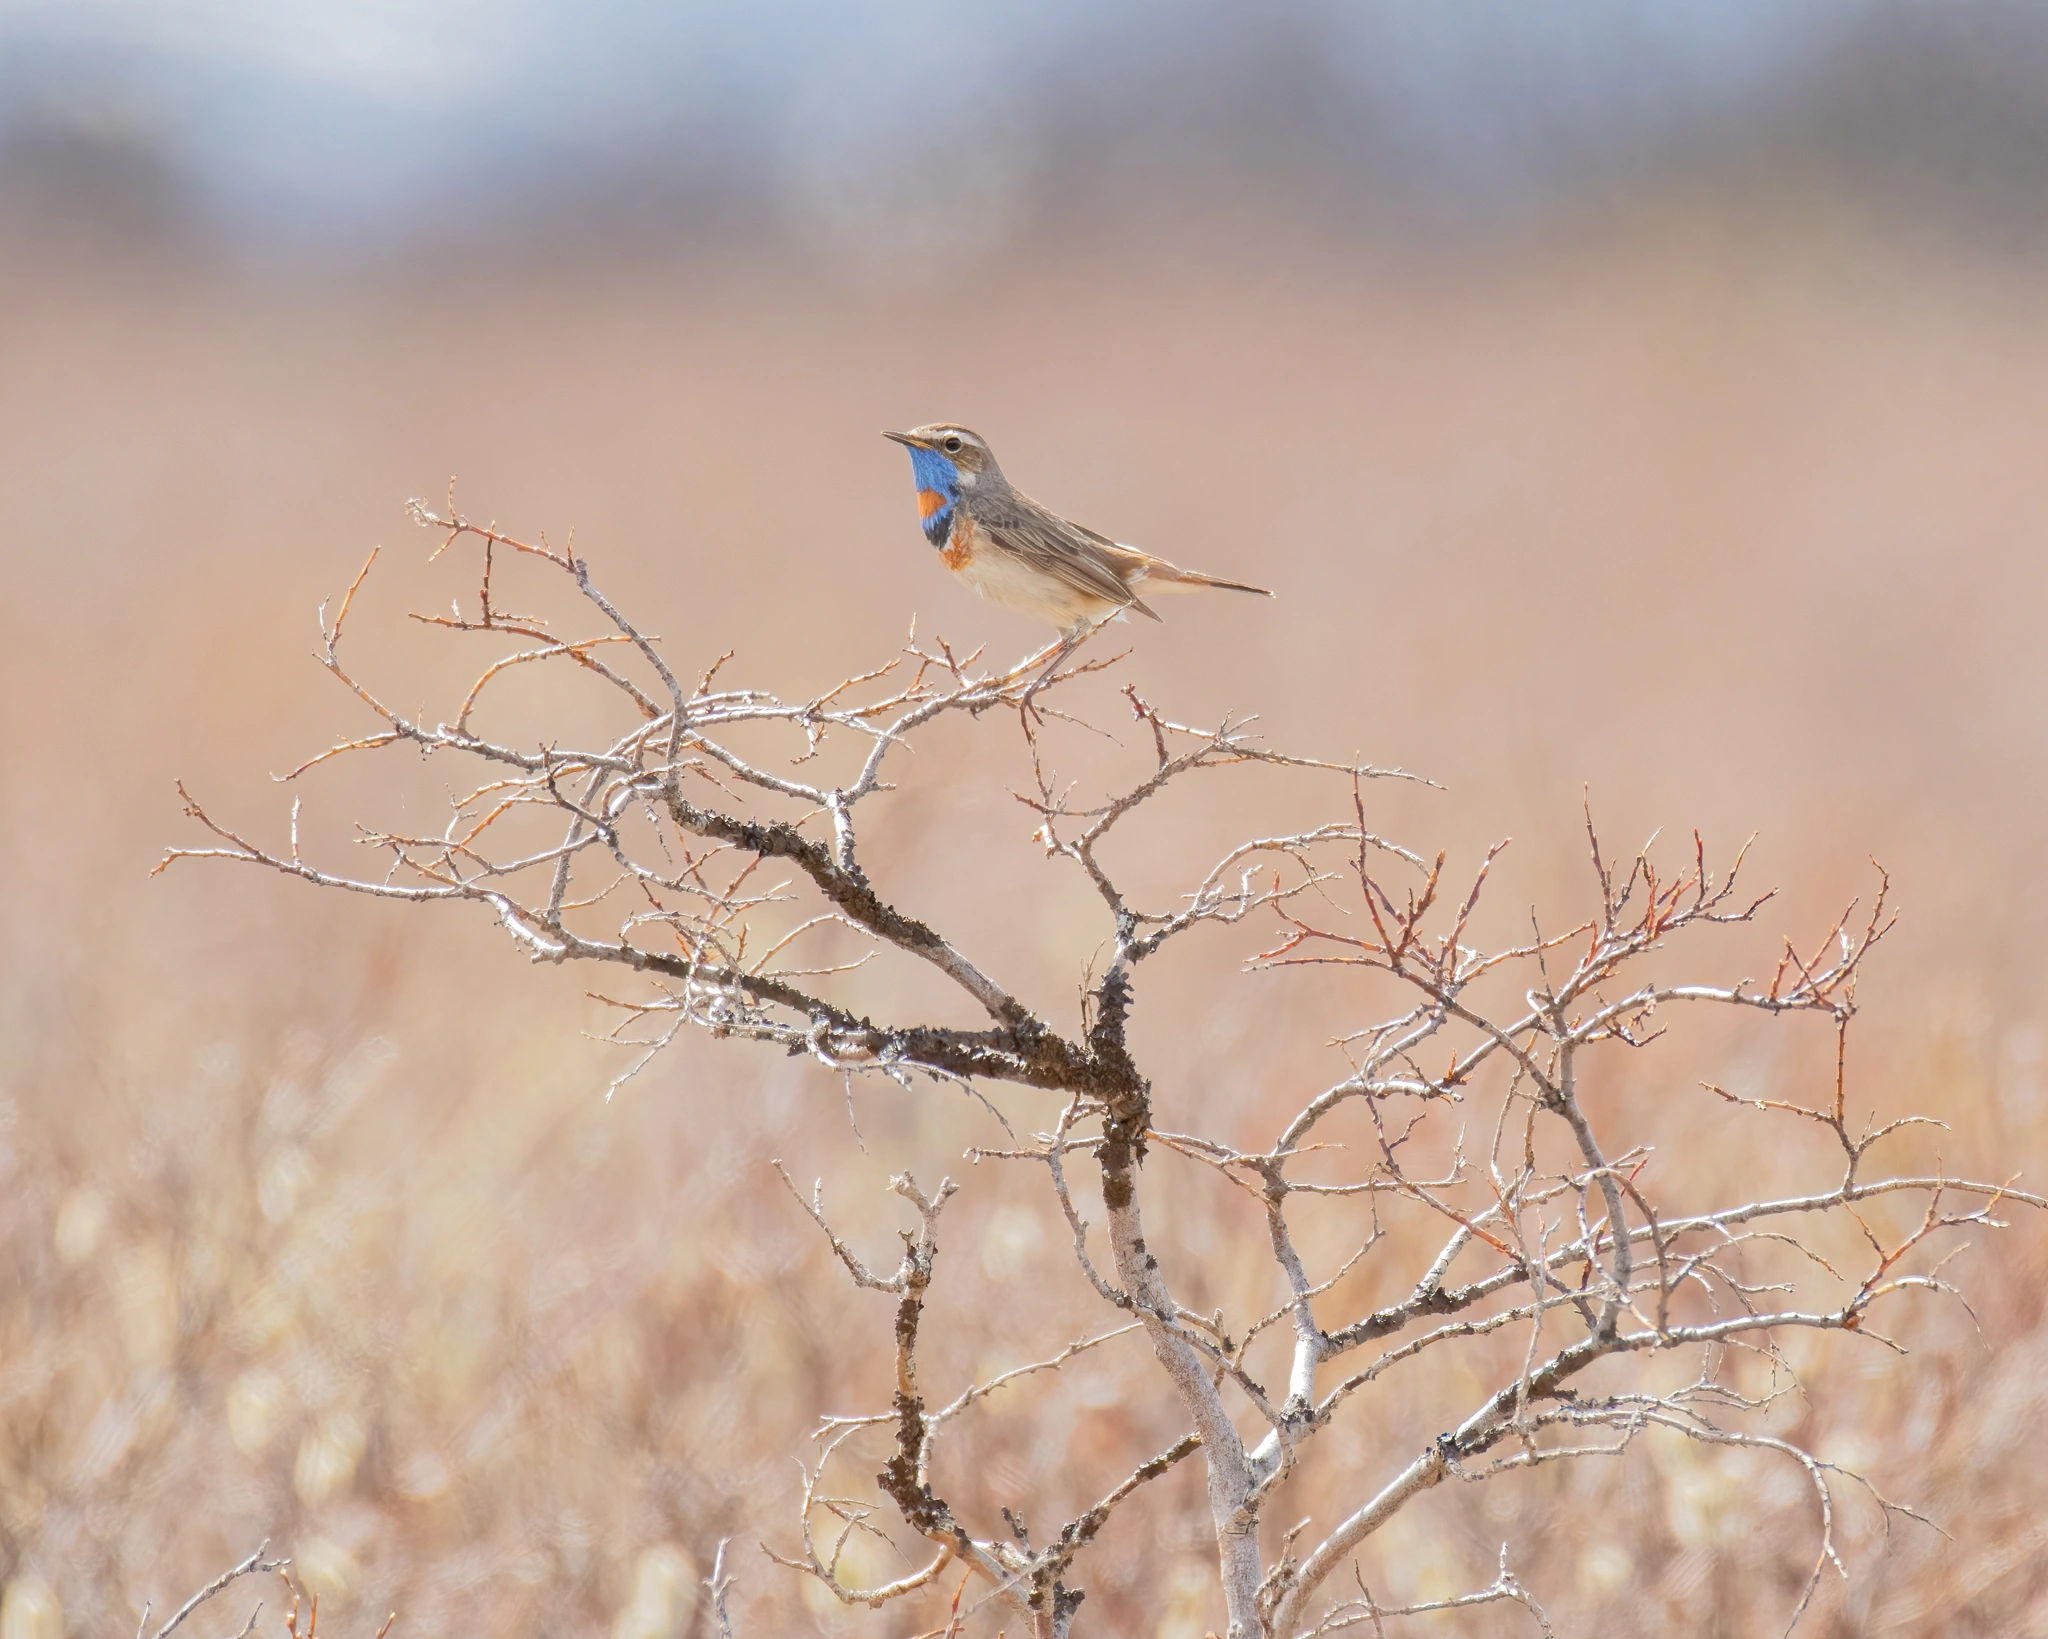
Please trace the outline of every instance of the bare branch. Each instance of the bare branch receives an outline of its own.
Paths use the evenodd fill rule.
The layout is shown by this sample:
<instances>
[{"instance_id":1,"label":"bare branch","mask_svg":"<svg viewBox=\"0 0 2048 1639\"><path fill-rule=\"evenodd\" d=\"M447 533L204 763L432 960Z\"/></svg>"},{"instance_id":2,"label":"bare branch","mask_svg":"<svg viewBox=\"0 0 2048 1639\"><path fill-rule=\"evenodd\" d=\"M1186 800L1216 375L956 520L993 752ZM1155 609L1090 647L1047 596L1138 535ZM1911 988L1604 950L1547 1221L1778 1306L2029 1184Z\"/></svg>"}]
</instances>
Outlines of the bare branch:
<instances>
[{"instance_id":1,"label":"bare branch","mask_svg":"<svg viewBox=\"0 0 2048 1639\"><path fill-rule=\"evenodd\" d=\"M1793 1378L1779 1334L1837 1330L1898 1349L1881 1331L1909 1292L1961 1300L1948 1261L2006 1205L2048 1206L2041 1194L1959 1177L1918 1151L1929 1117L1851 1122L1848 1040L1862 969L1895 923L1886 873L1814 939L1786 941L1759 978L1690 967L1710 930L1763 933L1741 850L1713 867L1700 836L1613 858L1585 809L1590 896L1559 915L1532 910L1495 938L1505 843L1467 867L1379 835L1365 793L1400 770L1299 755L1264 743L1249 716L1194 727L1103 681L1123 656L1082 657L1079 633L1002 670L915 635L883 662L801 697L730 680L731 654L683 666L596 587L584 558L462 518L451 504L416 519L480 561L445 615L414 617L422 641L482 645L444 719L399 711L343 658L346 627L375 552L321 625L320 662L370 720L283 775L311 799L360 760L401 745L464 770L444 817L354 828L365 863L346 869L303 839L300 798L273 828L225 825L179 787L200 845L165 854L251 865L313 887L411 904L481 907L532 962L601 964L623 1084L686 1031L769 1046L839 1076L851 1109L856 1075L970 1092L1010 1138L969 1156L1043 1167L1045 1220L1071 1244L1078 1295L1111 1311L1106 1327L1062 1329L930 1410L919 1352L952 1179L927 1196L906 1167L889 1182L915 1215L894 1267L867 1263L828 1221L821 1178L807 1198L773 1165L857 1289L889 1294L890 1409L822 1419L800 1502L801 1553L778 1558L855 1606L945 1597L941 1579L962 1573L936 1637L957 1639L982 1601L1002 1600L1037 1639L1068 1639L1084 1594L1067 1579L1125 1500L1199 1449L1230 1639L1291 1639L1510 1602L1550 1625L1503 1555L1485 1589L1394 1607L1369 1593L1312 1612L1331 1578L1411 1500L1445 1481L1624 1454L1646 1429L1767 1452L1800 1464L1818 1499L1820 1545L1795 1623L1835 1557L1834 1468L1756 1425ZM903 855L870 844L891 768L946 722L969 737L948 775L1011 792L1033 817L1038 854L1081 873L1100 932L1072 1032L994 975L1029 964L962 939L950 906L922 907L867 863ZM1018 1512L976 1531L934 1487L934 1451L951 1419L1011 1415L996 1391L1140 1329L1152 1349L1152 1387L1186 1431L1036 1547ZM1247 968L1271 975L1313 966L1344 980L1329 1066L1290 1090L1294 1054L1274 1054L1245 1110L1275 1111L1257 1143L1157 1112L1130 1028L1139 988L1171 980L1150 957L1195 930L1259 929ZM1627 1079L1676 1010L1705 1008L1756 1031L1812 1018L1833 1036L1826 1086L1707 1087L1716 1122L1784 1121L1827 1135L1825 1162L1739 1200L1705 1193ZM1475 1384L1454 1427L1423 1446L1389 1447L1377 1421L1366 1492L1316 1541L1304 1519L1267 1563L1261 1519L1340 1417L1377 1416L1381 1383L1448 1367L1440 1382ZM1252 827L1151 904L1129 892L1115 859L1180 800L1235 772L1321 782L1329 801L1320 821ZM1155 1151L1257 1210L1261 1288L1232 1287L1245 1315L1196 1314L1174 1296L1205 1284L1143 1222ZM603 730L569 746L511 722L500 678L541 670L597 699ZM856 1587L842 1551L892 1519L924 1538L902 1575ZM1056 1096L1053 1128L1019 1142L1000 1098L1012 1087ZM951 1008L877 1024L866 996L915 994L937 973ZM515 566L557 593L540 614L508 614L502 581ZM1075 734L1108 772L1077 784L1054 761ZM1098 1170L1103 1221L1092 1229L1076 1195L1075 1159ZM1342 1203L1350 1229L1335 1248L1308 1230L1319 1203ZM723 1543L707 1584L716 1631L730 1639ZM1370 1270L1373 1308L1331 1315L1352 1275ZM842 1486L840 1460L887 1441L881 1468ZM1744 1397L1728 1360L1763 1362L1771 1389ZM996 726L1021 776L983 762ZM1660 1364L1681 1350L1698 1371L1680 1389ZM1284 1358L1285 1392L1254 1375Z\"/></svg>"},{"instance_id":2,"label":"bare branch","mask_svg":"<svg viewBox=\"0 0 2048 1639\"><path fill-rule=\"evenodd\" d=\"M197 1609L243 1576L281 1571L291 1562L287 1559L268 1560L263 1557L268 1545L267 1540L243 1560L231 1567L194 1594L152 1635L150 1639L165 1639L185 1622ZM137 1639L141 1639L147 1627L149 1607L145 1605L137 1631ZM252 1612L248 1624L242 1631L246 1635L253 1627L257 1612Z\"/></svg>"}]
</instances>

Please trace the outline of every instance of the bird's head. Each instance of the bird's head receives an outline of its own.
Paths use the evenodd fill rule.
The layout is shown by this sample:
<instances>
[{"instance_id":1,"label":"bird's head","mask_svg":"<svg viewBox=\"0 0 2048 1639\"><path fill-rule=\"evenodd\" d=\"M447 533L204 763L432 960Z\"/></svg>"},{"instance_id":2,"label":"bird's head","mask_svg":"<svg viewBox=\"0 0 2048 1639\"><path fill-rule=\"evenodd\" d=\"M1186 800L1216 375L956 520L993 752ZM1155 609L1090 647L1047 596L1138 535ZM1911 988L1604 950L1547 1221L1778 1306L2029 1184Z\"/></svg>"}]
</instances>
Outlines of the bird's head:
<instances>
[{"instance_id":1,"label":"bird's head","mask_svg":"<svg viewBox=\"0 0 2048 1639\"><path fill-rule=\"evenodd\" d=\"M1002 475L986 442L976 433L959 425L942 423L918 427L905 432L887 432L883 435L906 446L910 451L915 479L920 490L933 492L949 498L984 481L1000 483Z\"/></svg>"}]
</instances>

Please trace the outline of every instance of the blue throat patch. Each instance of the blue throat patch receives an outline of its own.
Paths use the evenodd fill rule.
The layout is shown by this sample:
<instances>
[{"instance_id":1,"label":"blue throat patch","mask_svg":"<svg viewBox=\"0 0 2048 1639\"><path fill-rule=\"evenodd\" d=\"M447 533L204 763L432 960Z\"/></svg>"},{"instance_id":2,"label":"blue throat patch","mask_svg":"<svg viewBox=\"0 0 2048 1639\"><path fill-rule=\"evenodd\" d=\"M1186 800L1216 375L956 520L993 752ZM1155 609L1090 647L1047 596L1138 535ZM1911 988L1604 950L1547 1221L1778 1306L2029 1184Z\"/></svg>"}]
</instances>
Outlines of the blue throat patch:
<instances>
[{"instance_id":1,"label":"blue throat patch","mask_svg":"<svg viewBox=\"0 0 2048 1639\"><path fill-rule=\"evenodd\" d=\"M909 446L914 478L920 494L920 508L923 531L932 547L944 547L949 536L955 506L959 500L960 492L958 467L952 460L937 451L916 446ZM926 496L935 497L940 504L932 506Z\"/></svg>"}]
</instances>

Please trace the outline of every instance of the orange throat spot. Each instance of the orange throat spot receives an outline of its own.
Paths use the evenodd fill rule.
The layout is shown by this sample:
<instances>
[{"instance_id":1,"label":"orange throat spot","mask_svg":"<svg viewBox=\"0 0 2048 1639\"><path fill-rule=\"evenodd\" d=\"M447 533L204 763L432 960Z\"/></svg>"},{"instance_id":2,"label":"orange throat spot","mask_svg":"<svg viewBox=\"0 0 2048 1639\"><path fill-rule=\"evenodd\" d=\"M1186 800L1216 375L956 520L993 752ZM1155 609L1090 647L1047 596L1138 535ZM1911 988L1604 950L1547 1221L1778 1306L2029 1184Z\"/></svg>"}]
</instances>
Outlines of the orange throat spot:
<instances>
[{"instance_id":1,"label":"orange throat spot","mask_svg":"<svg viewBox=\"0 0 2048 1639\"><path fill-rule=\"evenodd\" d=\"M921 518L927 519L945 508L948 503L947 498L942 492L927 489L918 491L918 503Z\"/></svg>"}]
</instances>

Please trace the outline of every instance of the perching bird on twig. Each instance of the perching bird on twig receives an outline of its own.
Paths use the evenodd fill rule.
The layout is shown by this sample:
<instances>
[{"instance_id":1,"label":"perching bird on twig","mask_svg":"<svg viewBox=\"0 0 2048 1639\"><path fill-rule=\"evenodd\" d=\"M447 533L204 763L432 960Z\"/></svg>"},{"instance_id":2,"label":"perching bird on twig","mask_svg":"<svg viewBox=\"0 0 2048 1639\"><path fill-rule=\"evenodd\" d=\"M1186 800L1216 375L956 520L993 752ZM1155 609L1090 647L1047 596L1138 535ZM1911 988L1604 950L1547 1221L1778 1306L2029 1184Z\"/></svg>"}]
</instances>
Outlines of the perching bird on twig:
<instances>
[{"instance_id":1,"label":"perching bird on twig","mask_svg":"<svg viewBox=\"0 0 2048 1639\"><path fill-rule=\"evenodd\" d=\"M1268 590L1187 570L1062 518L1012 487L983 438L955 424L935 424L883 435L909 447L924 532L947 570L990 601L1047 619L1060 631L1062 642L1054 663L1103 621L1131 610L1156 620L1160 618L1139 594L1218 588L1269 596Z\"/></svg>"}]
</instances>

